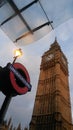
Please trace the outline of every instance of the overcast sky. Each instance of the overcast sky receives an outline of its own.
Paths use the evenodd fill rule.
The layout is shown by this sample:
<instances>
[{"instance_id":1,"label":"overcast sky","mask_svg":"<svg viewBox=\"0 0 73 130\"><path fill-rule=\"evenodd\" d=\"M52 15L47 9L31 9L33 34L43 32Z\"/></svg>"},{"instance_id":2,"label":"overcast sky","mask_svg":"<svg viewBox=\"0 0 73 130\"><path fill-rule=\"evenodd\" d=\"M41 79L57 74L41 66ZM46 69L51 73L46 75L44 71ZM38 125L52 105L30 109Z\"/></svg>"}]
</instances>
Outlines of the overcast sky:
<instances>
[{"instance_id":1,"label":"overcast sky","mask_svg":"<svg viewBox=\"0 0 73 130\"><path fill-rule=\"evenodd\" d=\"M29 92L22 96L17 96L13 98L10 104L7 112L6 117L8 120L11 116L12 118L12 120L15 126L17 126L18 123L21 122L22 126L28 126L29 123L31 119L33 108L35 97L37 86L39 75L40 69L41 57L45 51L47 51L52 43L54 42L56 36L57 38L57 40L61 47L68 60L69 70L69 79L71 100L72 110L72 114L73 112L73 85L72 87L73 81L73 19L70 19L70 20L61 25L49 34L45 36L45 37L38 41L32 44L25 46L21 46L21 48L23 52L23 56L16 61L19 62L23 64L27 69L29 73L31 81L32 87L32 88L31 92ZM20 48L20 46L15 46L9 38L0 30L0 62L0 66L5 67L8 62L12 62L13 60L13 50L16 48ZM0 107L4 99L4 96L1 92L0 95Z\"/></svg>"}]
</instances>

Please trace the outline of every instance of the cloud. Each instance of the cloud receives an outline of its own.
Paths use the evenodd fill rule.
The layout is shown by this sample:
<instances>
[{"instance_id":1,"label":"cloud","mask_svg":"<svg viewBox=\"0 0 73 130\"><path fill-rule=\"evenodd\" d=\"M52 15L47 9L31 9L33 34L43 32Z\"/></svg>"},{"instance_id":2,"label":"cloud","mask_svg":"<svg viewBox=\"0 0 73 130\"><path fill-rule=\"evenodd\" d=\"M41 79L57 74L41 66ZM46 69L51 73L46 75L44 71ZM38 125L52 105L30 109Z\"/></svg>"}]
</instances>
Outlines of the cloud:
<instances>
[{"instance_id":1,"label":"cloud","mask_svg":"<svg viewBox=\"0 0 73 130\"><path fill-rule=\"evenodd\" d=\"M73 19L71 19L62 24L57 28L55 29L55 33L58 37L58 39L63 41L66 42L64 41L68 42L69 39L70 41L71 35L73 32L73 27L71 26L73 21ZM62 42L62 44L63 44L63 43Z\"/></svg>"}]
</instances>

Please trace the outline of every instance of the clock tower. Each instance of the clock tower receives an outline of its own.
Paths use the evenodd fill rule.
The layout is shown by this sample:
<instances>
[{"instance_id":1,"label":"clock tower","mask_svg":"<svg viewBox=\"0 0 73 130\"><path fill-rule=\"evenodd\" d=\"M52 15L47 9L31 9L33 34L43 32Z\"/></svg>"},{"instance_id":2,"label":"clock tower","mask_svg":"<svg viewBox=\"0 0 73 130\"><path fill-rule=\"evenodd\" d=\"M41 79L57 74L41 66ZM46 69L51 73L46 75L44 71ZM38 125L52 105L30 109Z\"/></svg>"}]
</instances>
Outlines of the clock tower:
<instances>
[{"instance_id":1,"label":"clock tower","mask_svg":"<svg viewBox=\"0 0 73 130\"><path fill-rule=\"evenodd\" d=\"M66 57L62 51L61 48L58 43L56 39L55 39L54 43L51 45L49 50L43 54L40 69L40 73L37 90L34 106L32 118L30 124L30 130L73 130L72 122L71 111L70 95L69 90L68 73L68 62Z\"/></svg>"}]
</instances>

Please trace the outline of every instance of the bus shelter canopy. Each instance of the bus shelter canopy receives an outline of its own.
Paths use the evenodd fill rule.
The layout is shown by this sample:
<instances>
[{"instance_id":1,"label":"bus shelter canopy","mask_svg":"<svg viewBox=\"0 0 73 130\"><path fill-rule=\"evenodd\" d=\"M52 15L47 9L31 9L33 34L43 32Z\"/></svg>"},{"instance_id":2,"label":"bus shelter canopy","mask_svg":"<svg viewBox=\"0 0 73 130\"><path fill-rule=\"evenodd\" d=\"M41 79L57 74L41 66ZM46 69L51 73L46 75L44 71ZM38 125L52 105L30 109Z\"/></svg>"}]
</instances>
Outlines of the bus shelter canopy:
<instances>
[{"instance_id":1,"label":"bus shelter canopy","mask_svg":"<svg viewBox=\"0 0 73 130\"><path fill-rule=\"evenodd\" d=\"M59 25L63 23L69 19L73 17L73 0L0 0L0 26L1 28L8 36L13 42L21 46L22 45L26 45L31 43L37 40L38 40L43 37L47 34L53 29L57 27Z\"/></svg>"}]
</instances>

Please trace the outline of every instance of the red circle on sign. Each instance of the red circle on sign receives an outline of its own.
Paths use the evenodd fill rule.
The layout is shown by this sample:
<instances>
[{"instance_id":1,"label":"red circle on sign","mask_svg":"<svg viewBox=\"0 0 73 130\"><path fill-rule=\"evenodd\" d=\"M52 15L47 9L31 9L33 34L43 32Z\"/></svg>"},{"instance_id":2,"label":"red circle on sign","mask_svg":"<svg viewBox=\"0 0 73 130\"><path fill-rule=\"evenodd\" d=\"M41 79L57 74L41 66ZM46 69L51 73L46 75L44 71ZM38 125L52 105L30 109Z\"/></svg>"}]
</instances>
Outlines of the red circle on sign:
<instances>
[{"instance_id":1,"label":"red circle on sign","mask_svg":"<svg viewBox=\"0 0 73 130\"><path fill-rule=\"evenodd\" d=\"M21 87L18 85L15 79L15 76L13 72L11 70L10 75L10 80L13 87L16 92L21 95L22 94L26 94L24 93L28 92L28 87L27 86ZM21 69L24 73L26 76L26 80L29 84L30 82L30 78L28 72L24 66L22 64L18 63L14 63L13 66L15 69Z\"/></svg>"}]
</instances>

